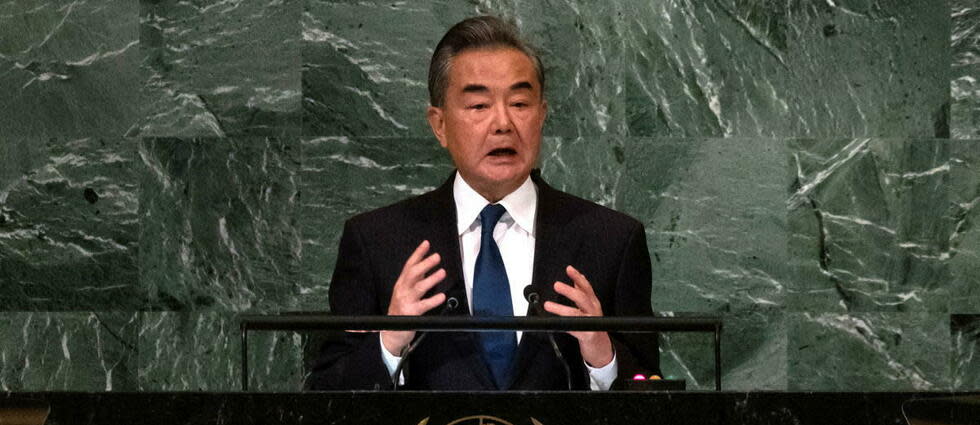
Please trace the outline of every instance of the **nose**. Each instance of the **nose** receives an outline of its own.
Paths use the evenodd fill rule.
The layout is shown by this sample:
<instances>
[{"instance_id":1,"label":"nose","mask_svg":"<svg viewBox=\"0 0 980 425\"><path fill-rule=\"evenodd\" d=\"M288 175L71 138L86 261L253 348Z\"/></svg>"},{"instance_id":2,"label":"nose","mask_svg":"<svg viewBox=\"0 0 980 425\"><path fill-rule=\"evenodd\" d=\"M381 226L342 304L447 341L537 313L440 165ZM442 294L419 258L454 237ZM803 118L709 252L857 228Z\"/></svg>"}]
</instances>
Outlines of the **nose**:
<instances>
[{"instance_id":1,"label":"nose","mask_svg":"<svg viewBox=\"0 0 980 425\"><path fill-rule=\"evenodd\" d=\"M513 125L508 108L502 103L497 103L494 108L493 113L493 134L506 134L513 131Z\"/></svg>"}]
</instances>

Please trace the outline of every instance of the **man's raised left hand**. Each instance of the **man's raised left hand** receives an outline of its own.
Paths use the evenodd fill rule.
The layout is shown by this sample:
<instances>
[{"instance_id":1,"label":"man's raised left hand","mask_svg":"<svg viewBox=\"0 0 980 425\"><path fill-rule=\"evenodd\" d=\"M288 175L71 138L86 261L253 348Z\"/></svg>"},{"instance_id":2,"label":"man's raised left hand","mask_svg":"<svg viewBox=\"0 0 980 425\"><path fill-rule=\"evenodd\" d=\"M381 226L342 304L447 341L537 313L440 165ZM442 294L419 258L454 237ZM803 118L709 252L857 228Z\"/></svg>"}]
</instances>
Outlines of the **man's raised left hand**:
<instances>
[{"instance_id":1,"label":"man's raised left hand","mask_svg":"<svg viewBox=\"0 0 980 425\"><path fill-rule=\"evenodd\" d=\"M602 307L591 285L585 276L569 264L566 268L566 273L573 283L574 287L557 280L554 284L554 290L572 301L576 305L573 307L550 301L544 302L544 310L560 316L599 317L603 316ZM568 332L579 341L581 353L584 361L594 368L600 368L606 366L613 360L614 356L612 344L607 332L586 331Z\"/></svg>"}]
</instances>

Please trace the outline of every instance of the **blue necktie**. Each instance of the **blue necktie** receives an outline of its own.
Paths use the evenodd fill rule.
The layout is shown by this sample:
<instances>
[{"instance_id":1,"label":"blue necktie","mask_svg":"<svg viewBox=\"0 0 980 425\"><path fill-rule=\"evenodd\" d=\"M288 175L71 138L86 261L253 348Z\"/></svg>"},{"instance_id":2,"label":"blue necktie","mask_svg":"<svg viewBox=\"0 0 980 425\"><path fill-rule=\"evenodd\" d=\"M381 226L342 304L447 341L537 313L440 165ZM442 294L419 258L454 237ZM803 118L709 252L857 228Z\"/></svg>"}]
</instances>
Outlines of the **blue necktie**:
<instances>
[{"instance_id":1,"label":"blue necktie","mask_svg":"<svg viewBox=\"0 0 980 425\"><path fill-rule=\"evenodd\" d=\"M475 267L473 289L473 307L475 316L513 316L513 312L509 283L499 249L493 238L493 229L506 210L500 204L492 204L485 207L480 213L481 227L481 244ZM512 363L516 354L516 336L514 332L492 332L478 332L478 337L483 353L484 359L488 365L498 389L503 389L509 383Z\"/></svg>"}]
</instances>

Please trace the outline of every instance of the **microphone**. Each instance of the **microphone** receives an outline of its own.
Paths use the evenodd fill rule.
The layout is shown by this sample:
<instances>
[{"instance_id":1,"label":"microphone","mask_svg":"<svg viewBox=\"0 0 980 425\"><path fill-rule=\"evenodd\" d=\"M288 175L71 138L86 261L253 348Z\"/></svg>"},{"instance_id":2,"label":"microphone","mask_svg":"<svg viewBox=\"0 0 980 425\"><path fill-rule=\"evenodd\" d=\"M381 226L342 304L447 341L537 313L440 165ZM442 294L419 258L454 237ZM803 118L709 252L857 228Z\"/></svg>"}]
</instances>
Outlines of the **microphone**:
<instances>
[{"instance_id":1,"label":"microphone","mask_svg":"<svg viewBox=\"0 0 980 425\"><path fill-rule=\"evenodd\" d=\"M525 299L529 302L536 311L539 311L540 307L540 297L536 290L534 289L533 285L527 285L523 291Z\"/></svg>"},{"instance_id":2,"label":"microphone","mask_svg":"<svg viewBox=\"0 0 980 425\"><path fill-rule=\"evenodd\" d=\"M531 306L537 316L546 316L547 314L543 307L540 296L533 285L527 285L524 289L524 296ZM572 384L570 367L561 352L554 338L554 332L547 332L548 339L552 347L556 357L561 363L565 371L567 386L570 392L572 389Z\"/></svg>"},{"instance_id":3,"label":"microphone","mask_svg":"<svg viewBox=\"0 0 980 425\"><path fill-rule=\"evenodd\" d=\"M392 390L397 390L400 376L409 356L423 340L428 333L423 331L418 333L417 337L407 346L401 352L401 359L397 365L392 377ZM443 316L447 315L455 311L459 305L459 300L455 297L449 297L446 301L440 315Z\"/></svg>"}]
</instances>

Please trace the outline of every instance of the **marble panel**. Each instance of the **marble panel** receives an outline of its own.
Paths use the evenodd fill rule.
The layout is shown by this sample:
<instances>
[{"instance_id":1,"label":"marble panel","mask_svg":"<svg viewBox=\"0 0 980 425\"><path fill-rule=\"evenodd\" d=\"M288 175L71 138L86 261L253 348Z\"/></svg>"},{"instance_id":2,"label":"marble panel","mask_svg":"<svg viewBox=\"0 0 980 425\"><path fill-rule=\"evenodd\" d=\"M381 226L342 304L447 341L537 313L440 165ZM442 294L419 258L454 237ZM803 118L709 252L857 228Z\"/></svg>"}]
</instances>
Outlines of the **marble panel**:
<instances>
[{"instance_id":1,"label":"marble panel","mask_svg":"<svg viewBox=\"0 0 980 425\"><path fill-rule=\"evenodd\" d=\"M789 391L881 391L946 390L950 389L950 340L948 314L925 312L882 313L868 312L848 314L828 313L790 313L787 318L789 343L787 348Z\"/></svg>"},{"instance_id":2,"label":"marble panel","mask_svg":"<svg viewBox=\"0 0 980 425\"><path fill-rule=\"evenodd\" d=\"M302 22L303 43L303 134L309 136L430 136L431 132L425 119L425 110L428 105L427 72L432 51L444 32L456 22L476 12L475 7L467 2L432 0L406 2L307 0Z\"/></svg>"},{"instance_id":3,"label":"marble panel","mask_svg":"<svg viewBox=\"0 0 980 425\"><path fill-rule=\"evenodd\" d=\"M146 171L141 177L140 224L140 283L147 293L149 310L176 310L214 308L227 311L275 311L296 309L302 284L298 281L298 266L302 248L296 214L299 198L300 149L298 140L250 137L215 139L143 139L138 149Z\"/></svg>"},{"instance_id":4,"label":"marble panel","mask_svg":"<svg viewBox=\"0 0 980 425\"><path fill-rule=\"evenodd\" d=\"M952 138L969 139L980 139L980 80L980 31L980 8L973 0L950 0L952 21L951 44L952 53L951 98L950 126Z\"/></svg>"},{"instance_id":5,"label":"marble panel","mask_svg":"<svg viewBox=\"0 0 980 425\"><path fill-rule=\"evenodd\" d=\"M542 177L552 187L614 209L619 209L617 203L622 186L622 182L626 177L626 160L625 146L627 139L621 136L588 136L576 138L545 137L542 143L539 161Z\"/></svg>"},{"instance_id":6,"label":"marble panel","mask_svg":"<svg viewBox=\"0 0 980 425\"><path fill-rule=\"evenodd\" d=\"M958 209L949 201L949 186L951 170L950 146L946 140L888 139L793 140L792 166L796 174L786 206L789 211L791 259L796 272L789 300L791 310L812 312L948 310L950 289L950 241L957 225L951 213Z\"/></svg>"},{"instance_id":7,"label":"marble panel","mask_svg":"<svg viewBox=\"0 0 980 425\"><path fill-rule=\"evenodd\" d=\"M174 0L139 0L139 16L143 87L142 118L137 132L143 136L197 137L250 135L269 136L299 135L301 122L300 41L299 21L302 10L302 0L277 0L266 2L235 0L229 1L207 0L182 1Z\"/></svg>"},{"instance_id":8,"label":"marble panel","mask_svg":"<svg viewBox=\"0 0 980 425\"><path fill-rule=\"evenodd\" d=\"M336 260L337 250L344 222L354 215L432 190L451 176L454 168L448 154L433 138L368 138L324 137L303 140L303 165L301 171L301 197L299 209L299 227L302 233L301 290L302 296L298 304L303 310L322 311L327 310L327 291Z\"/></svg>"},{"instance_id":9,"label":"marble panel","mask_svg":"<svg viewBox=\"0 0 980 425\"><path fill-rule=\"evenodd\" d=\"M708 2L688 0L627 0L623 10L628 22L625 90L627 119L630 136L843 137L878 136L907 137L948 137L949 11L943 2L882 2L859 0L829 2L754 0L724 0Z\"/></svg>"},{"instance_id":10,"label":"marble panel","mask_svg":"<svg viewBox=\"0 0 980 425\"><path fill-rule=\"evenodd\" d=\"M2 312L0 316L0 391L136 391L136 345L139 323L138 314L119 312Z\"/></svg>"},{"instance_id":11,"label":"marble panel","mask_svg":"<svg viewBox=\"0 0 980 425\"><path fill-rule=\"evenodd\" d=\"M0 310L42 311L129 310L140 308L145 301L144 293L138 284L138 169L135 140L118 138L50 139L5 137L0 142L0 241Z\"/></svg>"},{"instance_id":12,"label":"marble panel","mask_svg":"<svg viewBox=\"0 0 980 425\"><path fill-rule=\"evenodd\" d=\"M646 226L653 267L653 305L655 311L721 312L777 308L783 305L791 270L787 265L786 240L785 188L790 180L786 164L788 155L785 141L777 139L709 138L658 139L628 138L625 149L625 172L618 195L618 205L621 210L641 220Z\"/></svg>"},{"instance_id":13,"label":"marble panel","mask_svg":"<svg viewBox=\"0 0 980 425\"><path fill-rule=\"evenodd\" d=\"M44 1L10 1L0 4L0 109L0 126L4 136L23 137L121 137L138 122L139 93L137 4L130 0L48 0Z\"/></svg>"},{"instance_id":14,"label":"marble panel","mask_svg":"<svg viewBox=\"0 0 980 425\"><path fill-rule=\"evenodd\" d=\"M950 252L949 267L953 279L951 288L950 313L980 313L980 227L976 227L980 219L980 143L980 139L973 140L953 140L949 141L950 149L949 207L946 214L953 223L953 230L949 236Z\"/></svg>"},{"instance_id":15,"label":"marble panel","mask_svg":"<svg viewBox=\"0 0 980 425\"><path fill-rule=\"evenodd\" d=\"M951 330L951 385L953 390L960 391L980 391L980 315L950 315L950 322Z\"/></svg>"},{"instance_id":16,"label":"marble panel","mask_svg":"<svg viewBox=\"0 0 980 425\"><path fill-rule=\"evenodd\" d=\"M622 95L623 47L620 2L596 2L580 0L552 0L536 2L523 2L512 0L485 0L469 2L429 0L406 3L371 1L308 0L303 20L304 56L304 134L314 136L429 136L430 131L425 119L425 110L428 105L427 74L432 51L442 36L452 25L466 17L493 13L514 20L530 42L540 50L547 76L546 91L550 112L544 134L567 137L625 132L625 105Z\"/></svg>"},{"instance_id":17,"label":"marble panel","mask_svg":"<svg viewBox=\"0 0 980 425\"><path fill-rule=\"evenodd\" d=\"M139 331L138 370L139 391L240 391L242 371L241 356L242 339L237 320L233 313L215 312L142 312L142 326ZM299 334L282 332L250 332L248 348L249 374L249 391L300 391L304 381L303 356L303 339Z\"/></svg>"},{"instance_id":18,"label":"marble panel","mask_svg":"<svg viewBox=\"0 0 980 425\"><path fill-rule=\"evenodd\" d=\"M755 310L721 315L723 326L721 345L722 361L722 388L726 391L767 391L786 390L788 386L787 335L786 314L771 310ZM665 377L686 380L687 390L714 390L714 367L713 334L691 333L661 333L661 367ZM657 314L666 317L690 317L698 314L665 312Z\"/></svg>"}]
</instances>

